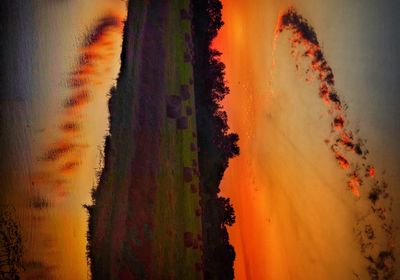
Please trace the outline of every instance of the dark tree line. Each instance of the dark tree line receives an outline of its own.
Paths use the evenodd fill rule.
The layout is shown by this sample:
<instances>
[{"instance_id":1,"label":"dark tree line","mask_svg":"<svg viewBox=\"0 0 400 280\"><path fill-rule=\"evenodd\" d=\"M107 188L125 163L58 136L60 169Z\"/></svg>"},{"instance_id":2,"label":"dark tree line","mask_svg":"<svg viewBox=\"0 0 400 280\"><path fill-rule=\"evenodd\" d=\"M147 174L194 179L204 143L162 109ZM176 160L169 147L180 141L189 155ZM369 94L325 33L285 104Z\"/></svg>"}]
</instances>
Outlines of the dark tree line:
<instances>
[{"instance_id":1,"label":"dark tree line","mask_svg":"<svg viewBox=\"0 0 400 280\"><path fill-rule=\"evenodd\" d=\"M233 247L229 242L229 236L226 226L231 226L235 221L235 214L229 198L219 196L221 180L231 158L239 155L239 148L237 143L239 139L237 134L229 132L227 116L220 103L229 92L225 79L225 65L220 59L222 53L211 47L212 40L216 37L219 29L223 26L222 15L222 3L218 0L193 0L193 33L195 61L194 66L194 82L196 102L196 113L198 134L200 179L203 208L202 214L204 251L204 273L205 279L234 279L233 263L235 258L235 252Z\"/></svg>"},{"instance_id":2,"label":"dark tree line","mask_svg":"<svg viewBox=\"0 0 400 280\"><path fill-rule=\"evenodd\" d=\"M12 211L8 208L0 209L0 279L15 280L20 278L19 274L23 268L22 261L22 252L23 254L22 239L20 229L18 224L15 220Z\"/></svg>"}]
</instances>

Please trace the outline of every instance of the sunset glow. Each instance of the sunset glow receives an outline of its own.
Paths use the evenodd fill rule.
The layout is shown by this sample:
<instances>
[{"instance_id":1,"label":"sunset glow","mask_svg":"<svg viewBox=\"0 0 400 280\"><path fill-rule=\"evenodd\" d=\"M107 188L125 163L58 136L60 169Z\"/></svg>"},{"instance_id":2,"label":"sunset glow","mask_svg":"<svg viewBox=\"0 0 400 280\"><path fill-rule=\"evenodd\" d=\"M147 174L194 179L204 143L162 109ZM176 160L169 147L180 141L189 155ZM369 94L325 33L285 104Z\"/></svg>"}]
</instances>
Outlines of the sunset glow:
<instances>
[{"instance_id":1,"label":"sunset glow","mask_svg":"<svg viewBox=\"0 0 400 280\"><path fill-rule=\"evenodd\" d=\"M399 1L297 0L49 0L43 1L5 0L0 11L0 237L0 279L89 280L115 279L224 280L315 280L399 279L400 173L399 68L400 62Z\"/></svg>"},{"instance_id":2,"label":"sunset glow","mask_svg":"<svg viewBox=\"0 0 400 280\"><path fill-rule=\"evenodd\" d=\"M45 267L41 269L27 270L24 277L37 277L42 273L58 279L82 279L87 277L88 273L86 254L87 214L82 204L90 202L90 191L95 182L100 161L99 154L107 126L108 116L107 107L108 93L119 70L119 59L121 48L123 26L126 15L126 10L122 1L119 5L111 4L100 6L92 25L85 30L77 48L75 58L67 76L64 80L59 82L67 95L57 97L58 113L56 116L55 127L47 127L42 129L44 135L51 133L48 138L37 137L43 141L38 146L41 151L35 151L37 157L30 180L31 184L30 190L31 202L39 209L32 213L33 218L27 217L26 225L33 224L36 230L32 235L29 247L51 238L52 243L38 251L29 250L25 258L42 262ZM52 212L51 217L44 215L39 210L48 208ZM64 247L71 243L75 244L68 251ZM58 261L52 257L56 253ZM70 227L66 232L63 227Z\"/></svg>"},{"instance_id":3,"label":"sunset glow","mask_svg":"<svg viewBox=\"0 0 400 280\"><path fill-rule=\"evenodd\" d=\"M325 59L315 34L289 6L277 7L268 2L255 7L277 13L269 19L254 17L248 5L224 1L224 20L226 24L214 42L215 47L224 53L222 60L227 66L226 78L232 93L223 104L227 111L231 129L240 135L241 156L231 162L222 183L222 195L231 197L237 214L237 224L230 229L230 238L237 251L235 270L237 279L290 279L293 274L298 279L325 279L334 272L337 277L348 275L344 263L355 268L366 263L361 257L376 253L370 250L364 251L366 239L361 239L350 246L355 252L361 249L360 257L351 259L341 258L343 270L334 271L329 265L313 272L313 262L299 257L296 252L300 248L310 248L300 236L305 234L317 242L321 242L326 233L322 232L323 227L332 228L329 224L320 224L320 229L312 229L313 223L308 224L309 217L304 216L309 207L301 205L300 197L307 194L307 199L314 207L314 211L320 211L326 207L336 209L336 214L320 212L327 219L334 219L343 232L329 245L329 252L340 255L342 249L334 247L352 243L351 231L362 232L365 223L379 233L386 225L386 221L376 216L375 211L367 212L365 218L354 216L356 223L351 216L338 221L341 212L349 207L367 207L375 204L365 199L377 184L383 192L382 182L370 180L375 174L375 169L366 163L368 152L362 139L349 126L347 114L348 106L336 91L333 71ZM327 108L326 114L321 106L314 106L321 115L313 120L307 115L304 123L314 122L315 135L321 135L320 139L303 137L289 137L291 126L301 126L301 113L297 120L285 115L285 106L283 102L287 90L299 96L302 106L315 102L302 100L319 97ZM340 211L340 203L336 202L338 194L331 193L332 197L317 194L325 188L322 178L338 184L340 193L349 190L356 200L363 196L359 206L344 206ZM315 168L296 166L294 162L313 162L316 154L305 152L310 149L319 154L319 165L320 179L316 181L308 173ZM321 262L328 259L329 253L315 244L314 252L307 251L306 255L318 255ZM392 248L392 233L380 232L387 243L381 248ZM303 185L311 180L313 186L301 191L303 195L295 194L295 185ZM332 165L335 158L339 167L346 171L347 180L340 174L340 170ZM379 207L390 210L390 198ZM298 234L291 234L301 223L303 227ZM286 88L276 86L277 81L287 84ZM345 204L357 202L348 197ZM253 38L257 38L257 44L251 44ZM304 86L300 87L302 72ZM274 138L286 142L272 142ZM278 105L281 113L272 107ZM295 77L289 71L297 71ZM282 66L282 60L289 64ZM290 220L294 214L297 220ZM278 124L274 117L281 119ZM247 38L237 34L247 34ZM320 201L326 201L324 207ZM320 219L313 214L313 219ZM321 134L324 128L327 133ZM314 85L306 86L306 82ZM334 156L329 156L330 150Z\"/></svg>"}]
</instances>

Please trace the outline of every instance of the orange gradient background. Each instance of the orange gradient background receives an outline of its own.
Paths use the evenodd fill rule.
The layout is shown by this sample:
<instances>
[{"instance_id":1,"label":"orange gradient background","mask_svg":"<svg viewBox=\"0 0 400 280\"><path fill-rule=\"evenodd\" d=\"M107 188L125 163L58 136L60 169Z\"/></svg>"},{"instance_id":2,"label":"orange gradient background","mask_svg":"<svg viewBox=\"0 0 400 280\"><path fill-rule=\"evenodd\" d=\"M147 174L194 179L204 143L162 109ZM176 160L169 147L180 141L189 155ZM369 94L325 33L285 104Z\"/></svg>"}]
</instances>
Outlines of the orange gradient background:
<instances>
[{"instance_id":1,"label":"orange gradient background","mask_svg":"<svg viewBox=\"0 0 400 280\"><path fill-rule=\"evenodd\" d=\"M353 48L354 42L347 43L348 38L356 38L360 27L351 15L346 15L346 1L322 3L315 1L223 1L223 26L212 45L223 53L222 60L226 65L226 79L231 92L222 103L228 114L230 129L240 135L241 156L231 160L222 182L222 195L231 198L236 214L236 224L229 229L230 239L236 250L235 279L353 279L356 274L365 279L366 260L361 255L353 230L366 205L362 200L357 200L347 188L345 177L324 140L329 135L330 121L324 105L318 97L318 83L305 81L305 76L300 72L296 72L295 64L290 53L289 34L284 32L274 41L274 31L280 14L292 4L315 28L325 54L335 73L338 88L349 101L350 119L365 119L360 104L366 102L361 94L365 86L359 81L346 81L350 59L343 56L343 43ZM394 185L399 179L394 164L399 161L392 155L378 149L380 140L375 133L383 128L370 126L375 116L371 114L362 122L356 122L362 137L371 138L369 145L372 159L377 162L377 170L388 169L387 180ZM364 11L354 11L355 16ZM398 191L393 197L399 198Z\"/></svg>"}]
</instances>

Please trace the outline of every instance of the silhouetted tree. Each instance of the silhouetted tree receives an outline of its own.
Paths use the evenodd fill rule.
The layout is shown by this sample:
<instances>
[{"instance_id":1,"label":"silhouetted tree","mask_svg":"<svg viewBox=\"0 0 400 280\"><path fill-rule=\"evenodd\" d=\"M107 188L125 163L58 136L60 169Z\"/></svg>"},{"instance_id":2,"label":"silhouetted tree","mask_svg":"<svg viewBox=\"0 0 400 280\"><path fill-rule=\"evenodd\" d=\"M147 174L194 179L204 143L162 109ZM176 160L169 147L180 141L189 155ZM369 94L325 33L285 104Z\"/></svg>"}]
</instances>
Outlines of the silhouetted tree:
<instances>
[{"instance_id":1,"label":"silhouetted tree","mask_svg":"<svg viewBox=\"0 0 400 280\"><path fill-rule=\"evenodd\" d=\"M207 10L210 20L209 26L208 27L208 31L210 40L211 40L215 37L216 37L218 30L222 27L224 23L222 20L222 14L221 9L222 11L222 5L221 1L217 0L209 0L208 2L208 6Z\"/></svg>"},{"instance_id":2,"label":"silhouetted tree","mask_svg":"<svg viewBox=\"0 0 400 280\"><path fill-rule=\"evenodd\" d=\"M230 198L220 197L218 199L219 205L222 211L222 217L221 224L224 225L232 226L235 222L235 218L236 220L234 209L230 201Z\"/></svg>"},{"instance_id":3,"label":"silhouetted tree","mask_svg":"<svg viewBox=\"0 0 400 280\"><path fill-rule=\"evenodd\" d=\"M214 38L223 24L221 11L222 5L221 0L193 0L193 13L194 55L195 60L194 67L194 82L196 106L197 130L199 150L199 161L202 202L202 212L204 244L204 279L234 279L233 263L235 258L235 250L229 242L229 236L226 227L232 225L235 221L235 213L229 198L225 198L218 195L220 191L219 186L225 171L229 164L229 159L238 155L240 151L238 145L239 135L229 132L228 118L221 102L230 91L225 79L225 65L221 60L221 52L211 47Z\"/></svg>"},{"instance_id":4,"label":"silhouetted tree","mask_svg":"<svg viewBox=\"0 0 400 280\"><path fill-rule=\"evenodd\" d=\"M22 254L23 250L22 245L22 239L20 230L18 225L13 216L12 210L9 208L5 208L0 210L0 279L8 279L12 280L19 279L19 272L23 269L22 262Z\"/></svg>"}]
</instances>

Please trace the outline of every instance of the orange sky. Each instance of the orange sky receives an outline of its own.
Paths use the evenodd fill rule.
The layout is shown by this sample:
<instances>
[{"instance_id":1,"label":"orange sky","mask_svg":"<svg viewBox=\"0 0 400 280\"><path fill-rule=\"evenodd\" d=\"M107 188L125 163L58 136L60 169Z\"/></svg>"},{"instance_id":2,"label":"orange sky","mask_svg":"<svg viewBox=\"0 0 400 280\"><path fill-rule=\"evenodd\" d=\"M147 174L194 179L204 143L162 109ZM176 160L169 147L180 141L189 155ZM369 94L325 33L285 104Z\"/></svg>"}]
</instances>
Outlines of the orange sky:
<instances>
[{"instance_id":1,"label":"orange sky","mask_svg":"<svg viewBox=\"0 0 400 280\"><path fill-rule=\"evenodd\" d=\"M371 98L378 95L373 91L368 92L368 85L362 85L346 78L358 73L351 66L347 42L352 39L359 52L363 31L362 24L357 21L349 26L349 19L357 18L357 3L345 0L335 1L303 0L282 1L266 0L242 1L225 0L223 12L224 25L214 45L223 52L222 60L226 65L226 78L232 93L224 101L231 129L239 134L241 155L231 161L222 183L222 194L232 198L238 222L228 230L237 254L235 266L236 279L348 279L365 264L354 241L353 227L363 208L362 204L355 205L356 198L345 187L345 178L324 142L329 132L329 119L324 106L317 96L317 84L304 82L304 77L296 72L287 41L288 36L284 34L277 39L274 56L276 64L272 69L273 34L279 12L296 2L301 13L311 21L323 43L324 51L335 72L339 87L350 88L349 99L362 102L349 102L359 109L350 116L363 121L359 125L372 144L371 155L378 160L377 173L386 168L389 174L388 183L392 185L400 180L396 167L400 157L388 156L397 144L395 136L385 141L386 154L379 154L383 132L391 127L379 126ZM60 279L85 279L87 272L85 252L86 241L87 215L81 204L90 202L90 190L95 182L95 173L99 160L99 148L107 131L107 92L118 72L118 49L122 39L116 35L113 39L116 48L113 56L108 57L107 65L113 61L111 72L101 62L99 68L107 73L101 77L105 84L90 84L94 97L75 118L82 122L82 136L80 140L84 146L80 164L68 189L68 196L59 201L52 201L50 210L21 213L28 221L24 226L29 232L28 257L36 261L44 261ZM62 107L74 91L64 86L70 72L76 70L76 62L82 37L93 25L96 20L107 12L110 5L123 5L122 1L73 0L39 5L35 17L38 33L36 54L34 60L41 69L34 73L34 92L32 122L34 137L34 160L60 138L59 122L72 120ZM366 61L372 55L360 54L352 64ZM38 165L39 169L53 172L56 168ZM54 192L50 191L43 196L52 198ZM368 93L369 99L362 100L361 95ZM386 112L398 110L392 105ZM388 114L385 120L397 118ZM330 14L335 7L339 14ZM367 276L360 274L362 280ZM313 13L318 8L318 14Z\"/></svg>"},{"instance_id":2,"label":"orange sky","mask_svg":"<svg viewBox=\"0 0 400 280\"><path fill-rule=\"evenodd\" d=\"M223 52L222 59L226 65L226 78L232 94L224 100L224 105L229 115L229 124L232 130L240 135L241 156L231 162L222 183L222 194L231 197L236 212L237 222L235 226L230 229L230 237L236 251L235 274L235 279L266 279L266 267L268 263L266 234L268 230L266 223L259 222L265 219L266 207L262 200L262 196L256 194L253 190L257 189L254 166L252 156L254 149L251 144L256 136L256 121L260 112L260 102L266 101L262 94L268 93L267 81L265 81L265 73L269 66L262 55L268 52L268 42L265 38L271 30L266 30L258 16L256 6L247 5L241 1L224 1L223 18L225 25L214 42L216 48ZM257 33L257 44L253 44L253 35ZM240 170L240 176L236 171Z\"/></svg>"},{"instance_id":3,"label":"orange sky","mask_svg":"<svg viewBox=\"0 0 400 280\"><path fill-rule=\"evenodd\" d=\"M85 279L89 276L86 255L86 238L88 214L81 205L91 203L91 189L96 183L96 175L101 157L100 152L108 127L108 93L116 78L119 70L119 58L122 42L122 21L127 14L124 1L103 0L95 1L87 0L37 4L32 12L35 19L35 28L40 36L34 41L37 46L33 58L36 67L41 70L34 73L34 93L30 123L32 131L32 164L29 178L24 178L24 196L14 198L15 204L20 205L19 209L24 240L24 261L28 263L37 263L41 266L27 267L22 278L42 278L41 274L58 279ZM84 39L88 32L94 29L103 17L114 17L117 23L105 30L97 39L89 44L84 44ZM46 202L44 210L26 206L37 197ZM87 82L83 86L69 87L68 82L72 77L83 79ZM79 65L80 57L88 56L87 65Z\"/></svg>"},{"instance_id":4,"label":"orange sky","mask_svg":"<svg viewBox=\"0 0 400 280\"><path fill-rule=\"evenodd\" d=\"M363 280L366 265L354 236L353 229L367 203L363 199L357 200L346 187L346 180L324 140L329 135L330 127L329 115L318 97L318 83L306 83L303 75L296 71L288 42L289 34L283 33L276 41L276 50L273 52L274 32L279 14L290 5L287 1L223 1L223 19L225 23L213 45L223 53L222 60L226 65L226 79L231 92L223 102L228 115L228 123L232 131L240 135L241 156L231 160L222 182L222 195L230 197L236 212L236 224L229 229L231 241L236 250L235 273L237 279L350 279L357 272ZM319 21L316 27L321 38L326 40L324 46L336 40L337 34L326 26L324 21ZM313 1L299 1L297 6L306 18L313 13ZM346 66L347 61L331 60L332 49L327 48L328 61L338 61ZM329 13L330 6L326 5L321 11L322 15ZM342 77L339 71L339 87Z\"/></svg>"}]
</instances>

